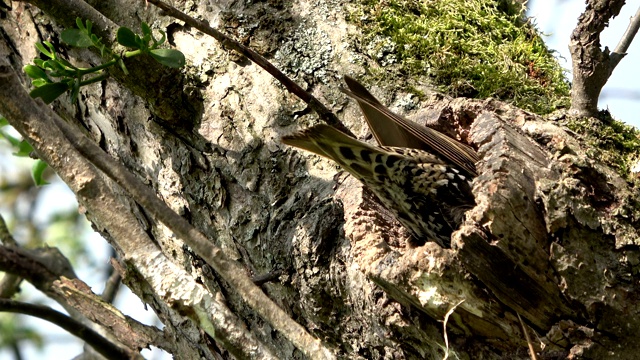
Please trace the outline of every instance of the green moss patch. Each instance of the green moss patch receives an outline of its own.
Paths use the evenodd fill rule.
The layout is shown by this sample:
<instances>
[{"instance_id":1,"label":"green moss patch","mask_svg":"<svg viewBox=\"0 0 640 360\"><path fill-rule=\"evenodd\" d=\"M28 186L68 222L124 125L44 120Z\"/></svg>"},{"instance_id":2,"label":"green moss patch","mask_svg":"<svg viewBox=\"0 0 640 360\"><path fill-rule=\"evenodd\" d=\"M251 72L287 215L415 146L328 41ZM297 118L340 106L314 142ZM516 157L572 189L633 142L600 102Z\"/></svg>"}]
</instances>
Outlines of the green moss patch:
<instances>
[{"instance_id":1,"label":"green moss patch","mask_svg":"<svg viewBox=\"0 0 640 360\"><path fill-rule=\"evenodd\" d=\"M369 54L385 67L391 64L404 74L412 76L429 76L434 84L444 92L454 96L481 98L491 97L510 102L519 107L542 115L569 104L569 86L565 74L532 25L523 21L522 10L498 5L496 1L486 0L428 0L424 1L402 0L362 0L357 9L350 13L349 20L356 23L364 32L363 44Z\"/></svg>"},{"instance_id":2,"label":"green moss patch","mask_svg":"<svg viewBox=\"0 0 640 360\"><path fill-rule=\"evenodd\" d=\"M594 118L581 118L575 119L571 118L560 122L570 129L582 135L586 141L587 152L587 156L598 159L604 163L617 169L618 173L630 181L638 182L638 180L631 172L631 168L639 161L640 147L640 131L636 128L620 121L614 120L609 117L604 121Z\"/></svg>"}]
</instances>

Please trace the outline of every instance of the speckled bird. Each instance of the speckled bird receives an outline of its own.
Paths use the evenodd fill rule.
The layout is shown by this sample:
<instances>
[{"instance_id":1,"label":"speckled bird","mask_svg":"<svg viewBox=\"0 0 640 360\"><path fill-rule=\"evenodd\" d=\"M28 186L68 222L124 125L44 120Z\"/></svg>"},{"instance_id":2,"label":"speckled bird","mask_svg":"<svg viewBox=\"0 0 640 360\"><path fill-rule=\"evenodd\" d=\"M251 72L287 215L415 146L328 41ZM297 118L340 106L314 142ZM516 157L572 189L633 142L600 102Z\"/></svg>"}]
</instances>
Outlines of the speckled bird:
<instances>
[{"instance_id":1,"label":"speckled bird","mask_svg":"<svg viewBox=\"0 0 640 360\"><path fill-rule=\"evenodd\" d=\"M433 240L445 249L450 247L452 232L460 226L466 211L475 205L470 184L471 179L477 175L475 165L479 158L471 147L432 129L408 120L392 112L384 106L360 84L350 77L344 77L349 89L341 90L358 101L371 130L379 145L375 146L353 138L328 125L318 125L282 138L283 143L300 148L331 159L359 180L376 195L380 201L412 234L418 244Z\"/></svg>"}]
</instances>

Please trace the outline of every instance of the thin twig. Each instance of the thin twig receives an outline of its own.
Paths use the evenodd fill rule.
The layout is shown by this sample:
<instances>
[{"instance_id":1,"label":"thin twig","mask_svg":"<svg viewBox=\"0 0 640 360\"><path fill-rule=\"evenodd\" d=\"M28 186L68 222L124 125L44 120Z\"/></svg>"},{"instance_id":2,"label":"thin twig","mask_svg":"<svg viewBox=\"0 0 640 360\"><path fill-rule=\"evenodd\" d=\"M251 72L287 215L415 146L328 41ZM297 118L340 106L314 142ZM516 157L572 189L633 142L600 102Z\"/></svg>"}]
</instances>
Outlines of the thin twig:
<instances>
[{"instance_id":1,"label":"thin twig","mask_svg":"<svg viewBox=\"0 0 640 360\"><path fill-rule=\"evenodd\" d=\"M449 310L445 315L443 323L443 327L444 337L446 349L445 355L443 359L444 360L448 359L449 353L449 347L447 331L446 326L447 328L448 319L458 306L466 300L463 299L453 306Z\"/></svg>"},{"instance_id":2,"label":"thin twig","mask_svg":"<svg viewBox=\"0 0 640 360\"><path fill-rule=\"evenodd\" d=\"M18 313L36 317L52 323L58 326L89 344L94 350L109 359L143 359L140 354L122 349L99 334L90 328L72 318L65 315L48 307L9 300L4 299L0 299L0 311Z\"/></svg>"},{"instance_id":3,"label":"thin twig","mask_svg":"<svg viewBox=\"0 0 640 360\"><path fill-rule=\"evenodd\" d=\"M315 97L297 84L264 57L256 52L208 25L206 22L198 20L163 2L158 0L149 0L148 2L163 10L166 15L178 19L212 37L222 44L226 48L236 51L249 59L269 73L284 86L287 90L301 99L327 123L350 135L353 135L331 111Z\"/></svg>"},{"instance_id":4,"label":"thin twig","mask_svg":"<svg viewBox=\"0 0 640 360\"><path fill-rule=\"evenodd\" d=\"M625 55L632 41L636 35L640 26L640 6L635 15L630 19L630 23L615 49L610 56L610 71L612 72L614 69Z\"/></svg>"},{"instance_id":5,"label":"thin twig","mask_svg":"<svg viewBox=\"0 0 640 360\"><path fill-rule=\"evenodd\" d=\"M112 271L105 284L105 287L101 295L102 299L106 302L113 303L121 284L122 279L120 274L112 268Z\"/></svg>"},{"instance_id":6,"label":"thin twig","mask_svg":"<svg viewBox=\"0 0 640 360\"><path fill-rule=\"evenodd\" d=\"M525 338L527 342L530 354L532 360L537 360L537 356L530 337L525 325L520 315L516 312L517 316L519 320L525 336Z\"/></svg>"},{"instance_id":7,"label":"thin twig","mask_svg":"<svg viewBox=\"0 0 640 360\"><path fill-rule=\"evenodd\" d=\"M14 247L18 245L15 239L10 232L2 215L0 215L0 242L6 246L10 247Z\"/></svg>"},{"instance_id":8,"label":"thin twig","mask_svg":"<svg viewBox=\"0 0 640 360\"><path fill-rule=\"evenodd\" d=\"M12 297L20 290L20 285L23 279L22 277L9 273L5 273L5 274L0 282L0 298L6 298L8 299ZM15 239L10 232L2 215L0 213L0 243L7 247L12 248L17 247L18 245Z\"/></svg>"}]
</instances>

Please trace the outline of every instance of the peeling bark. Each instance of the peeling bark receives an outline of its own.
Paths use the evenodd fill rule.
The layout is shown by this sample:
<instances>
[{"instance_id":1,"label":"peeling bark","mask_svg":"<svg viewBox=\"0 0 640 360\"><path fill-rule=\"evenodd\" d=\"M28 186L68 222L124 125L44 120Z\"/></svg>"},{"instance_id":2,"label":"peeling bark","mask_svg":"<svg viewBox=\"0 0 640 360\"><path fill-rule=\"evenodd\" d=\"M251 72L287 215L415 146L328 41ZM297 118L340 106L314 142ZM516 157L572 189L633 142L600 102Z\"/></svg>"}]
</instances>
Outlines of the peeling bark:
<instances>
[{"instance_id":1,"label":"peeling bark","mask_svg":"<svg viewBox=\"0 0 640 360\"><path fill-rule=\"evenodd\" d=\"M190 65L178 85L200 111L185 117L179 109L171 113L185 123L186 135L158 120L164 113L112 80L87 88L76 108L61 102L54 109L88 131L100 146L154 188L166 203L219 245L227 255L241 262L252 277L279 272L278 281L263 283L262 289L305 328L324 341L340 358L367 359L442 358L445 330L452 350L462 357L496 359L528 359L527 348L517 314L537 333L541 358L630 359L637 353L638 241L637 202L633 190L616 172L588 156L579 136L534 115L493 100L480 101L439 97L428 104L413 104L429 110L418 121L436 123L475 145L482 159L474 186L477 206L466 213L466 222L453 236L451 250L429 243L417 248L407 247L407 234L358 182L341 172L332 162L280 145L279 137L319 120L258 67L233 56L213 40L170 19L148 15L138 2L120 2L138 10L157 28L170 30L175 47L185 53ZM224 3L188 2L182 8L234 34L239 40L271 56L275 63L335 110L354 133L362 138L367 134L356 103L349 103L337 90L339 74L363 73L362 67L375 66L363 59L356 66L351 59L360 57L356 40L344 40L359 33L344 21L342 2L250 3L229 1ZM124 282L159 315L166 327L164 341L175 340L176 358L232 356L211 345L211 339L195 325L194 318L180 312L173 294L159 291L182 270L190 276L183 281L194 286L192 299L214 299L233 313L277 358L298 359L303 355L245 304L237 293L180 240L117 189L110 189L124 199L115 209L137 219L137 231L147 234L155 243L153 250L119 248ZM31 36L5 29L25 55L13 58L18 69L31 57L36 26L39 30L60 30L55 22L34 7L20 3L21 16L12 18L10 23L32 31ZM88 217L114 246L128 237L114 230L108 219L98 219L85 193L78 192L81 204L89 209ZM373 93L387 104L407 94L389 94L374 85ZM121 8L100 7L107 18L122 22ZM73 180L74 172L58 160L56 170ZM442 322L447 312L458 303L444 330ZM166 79L162 77L152 84L162 93Z\"/></svg>"}]
</instances>

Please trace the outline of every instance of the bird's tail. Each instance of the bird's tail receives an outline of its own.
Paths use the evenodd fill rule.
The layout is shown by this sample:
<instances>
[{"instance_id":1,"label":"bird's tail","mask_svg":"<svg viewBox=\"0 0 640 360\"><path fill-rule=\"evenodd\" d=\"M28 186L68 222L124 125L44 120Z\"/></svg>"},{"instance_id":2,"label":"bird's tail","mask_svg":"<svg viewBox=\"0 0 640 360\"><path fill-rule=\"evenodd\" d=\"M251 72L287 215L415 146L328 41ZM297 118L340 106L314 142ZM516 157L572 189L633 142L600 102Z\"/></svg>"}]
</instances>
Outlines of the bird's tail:
<instances>
[{"instance_id":1,"label":"bird's tail","mask_svg":"<svg viewBox=\"0 0 640 360\"><path fill-rule=\"evenodd\" d=\"M320 124L287 136L282 137L282 143L309 151L321 156L328 158L336 162L352 174L361 179L371 177L375 172L375 166L381 159L385 159L390 156L399 157L404 157L398 154L391 154L383 150L351 137L328 125Z\"/></svg>"}]
</instances>

